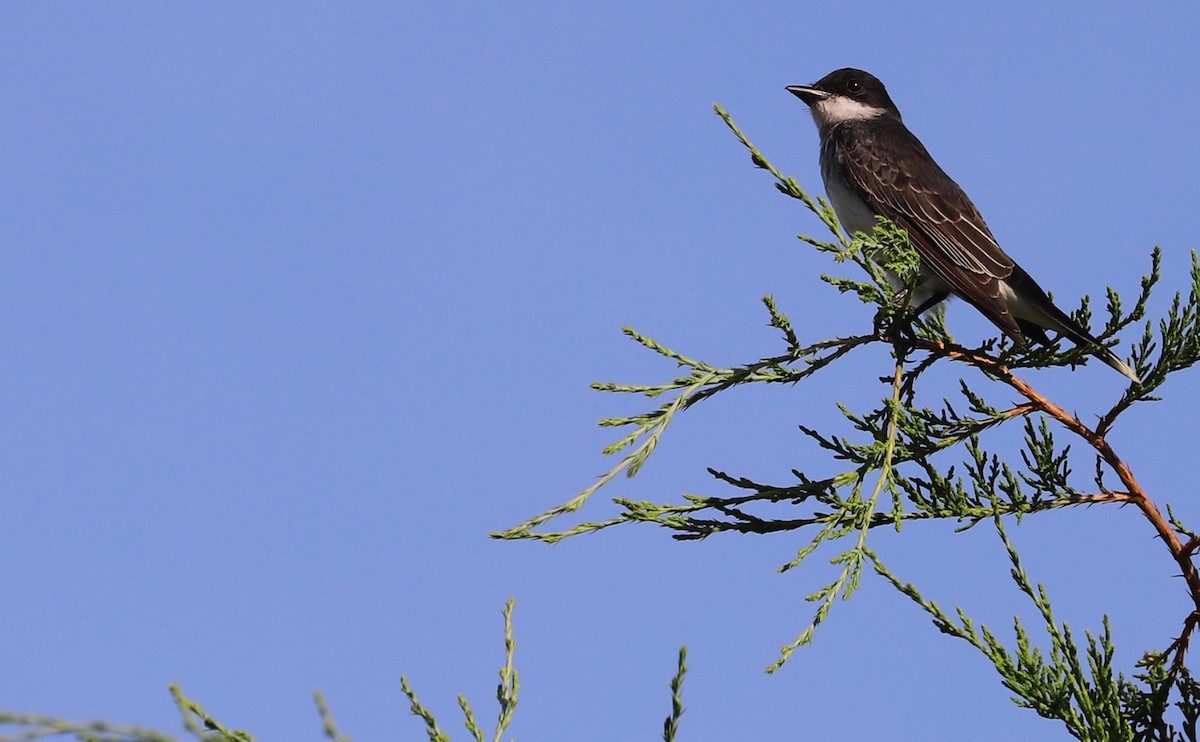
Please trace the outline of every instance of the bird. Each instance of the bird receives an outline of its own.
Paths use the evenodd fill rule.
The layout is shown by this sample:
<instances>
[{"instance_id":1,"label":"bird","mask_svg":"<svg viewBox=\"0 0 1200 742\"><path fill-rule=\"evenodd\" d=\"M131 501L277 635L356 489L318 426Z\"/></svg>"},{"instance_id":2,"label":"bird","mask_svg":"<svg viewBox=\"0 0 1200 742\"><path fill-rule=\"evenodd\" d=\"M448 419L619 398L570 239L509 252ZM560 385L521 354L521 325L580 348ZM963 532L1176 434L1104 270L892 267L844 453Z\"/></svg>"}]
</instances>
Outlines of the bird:
<instances>
[{"instance_id":1,"label":"bird","mask_svg":"<svg viewBox=\"0 0 1200 742\"><path fill-rule=\"evenodd\" d=\"M830 73L812 85L792 85L785 88L808 106L819 131L821 175L828 198L840 222L849 234L872 231L881 215L906 232L920 258L921 268L914 300L916 317L955 294L977 309L1020 348L1028 348L1027 339L1049 344L1046 330L1058 332L1137 384L1141 382L1134 370L1052 302L1040 285L1002 249L974 204L960 186L946 174L906 125L882 82L868 72L847 67Z\"/></svg>"}]
</instances>

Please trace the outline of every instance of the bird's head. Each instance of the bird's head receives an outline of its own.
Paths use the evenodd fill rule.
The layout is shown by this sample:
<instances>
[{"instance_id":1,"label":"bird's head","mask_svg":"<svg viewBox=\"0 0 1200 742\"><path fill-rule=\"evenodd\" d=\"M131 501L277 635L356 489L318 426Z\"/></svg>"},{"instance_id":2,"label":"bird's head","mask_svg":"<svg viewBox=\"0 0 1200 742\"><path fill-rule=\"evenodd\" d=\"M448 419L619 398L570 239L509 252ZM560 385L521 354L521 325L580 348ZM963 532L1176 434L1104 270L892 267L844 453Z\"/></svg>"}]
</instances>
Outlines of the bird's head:
<instances>
[{"instance_id":1,"label":"bird's head","mask_svg":"<svg viewBox=\"0 0 1200 742\"><path fill-rule=\"evenodd\" d=\"M808 105L819 128L831 127L846 121L869 119L885 115L893 115L900 119L900 114L881 81L869 73L854 68L843 68L829 74L814 84L806 86L795 85L785 88Z\"/></svg>"}]
</instances>

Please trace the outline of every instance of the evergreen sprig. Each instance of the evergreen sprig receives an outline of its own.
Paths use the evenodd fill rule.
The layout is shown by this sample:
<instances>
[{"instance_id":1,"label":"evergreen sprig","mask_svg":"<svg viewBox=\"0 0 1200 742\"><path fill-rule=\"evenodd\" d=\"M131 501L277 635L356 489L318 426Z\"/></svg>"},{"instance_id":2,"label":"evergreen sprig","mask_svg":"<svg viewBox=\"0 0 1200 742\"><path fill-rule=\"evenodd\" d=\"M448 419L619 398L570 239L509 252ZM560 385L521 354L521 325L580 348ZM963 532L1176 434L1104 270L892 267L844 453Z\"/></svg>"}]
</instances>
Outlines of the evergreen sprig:
<instances>
[{"instance_id":1,"label":"evergreen sprig","mask_svg":"<svg viewBox=\"0 0 1200 742\"><path fill-rule=\"evenodd\" d=\"M676 672L670 683L672 694L672 703L671 712L664 721L663 732L663 742L675 742L678 734L681 718L685 710L683 705L682 694L683 681L687 672L687 646L682 646L679 652Z\"/></svg>"},{"instance_id":2,"label":"evergreen sprig","mask_svg":"<svg viewBox=\"0 0 1200 742\"><path fill-rule=\"evenodd\" d=\"M914 585L902 582L871 552L871 558L876 572L928 613L939 630L948 635L967 641L992 662L1004 685L1014 693L1013 702L1046 718L1063 721L1072 736L1082 740L1132 740L1130 721L1126 718L1123 694L1128 694L1130 683L1112 668L1114 649L1108 618L1103 619L1103 632L1098 635L1086 634L1086 648L1080 649L1069 626L1056 620L1046 589L1032 584L998 514L992 519L1012 566L1010 574L1015 584L1037 609L1050 642L1048 657L1033 641L1028 630L1019 617L1014 617L1013 627L1016 649L1009 649L987 625L976 625L960 608L952 618L935 602L924 597Z\"/></svg>"},{"instance_id":3,"label":"evergreen sprig","mask_svg":"<svg viewBox=\"0 0 1200 742\"><path fill-rule=\"evenodd\" d=\"M493 742L500 742L512 719L517 703L519 687L518 676L513 663L516 644L513 633L512 615L516 602L510 598L503 612L505 645L505 661L499 673L500 679L496 694L499 710L498 718L492 738ZM401 676L401 689L410 702L410 711L424 721L426 734L431 742L449 742L450 738L439 726L435 715L421 703L406 677ZM458 704L464 715L464 725L477 742L484 742L485 736L484 730L477 723L473 709L464 695L459 694L457 698Z\"/></svg>"}]
</instances>

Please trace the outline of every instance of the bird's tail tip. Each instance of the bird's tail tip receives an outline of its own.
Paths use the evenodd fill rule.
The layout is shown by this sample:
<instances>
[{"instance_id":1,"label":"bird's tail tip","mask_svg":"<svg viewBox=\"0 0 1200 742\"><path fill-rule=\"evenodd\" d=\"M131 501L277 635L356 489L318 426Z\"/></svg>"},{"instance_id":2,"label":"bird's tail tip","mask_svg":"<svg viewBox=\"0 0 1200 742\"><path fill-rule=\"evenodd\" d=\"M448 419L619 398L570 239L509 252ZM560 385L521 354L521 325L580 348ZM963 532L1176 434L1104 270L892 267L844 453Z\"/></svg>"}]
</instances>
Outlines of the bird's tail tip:
<instances>
[{"instance_id":1,"label":"bird's tail tip","mask_svg":"<svg viewBox=\"0 0 1200 742\"><path fill-rule=\"evenodd\" d=\"M1106 350L1102 350L1098 355L1101 360L1133 382L1140 384L1141 380L1135 371L1127 364L1110 351Z\"/></svg>"}]
</instances>

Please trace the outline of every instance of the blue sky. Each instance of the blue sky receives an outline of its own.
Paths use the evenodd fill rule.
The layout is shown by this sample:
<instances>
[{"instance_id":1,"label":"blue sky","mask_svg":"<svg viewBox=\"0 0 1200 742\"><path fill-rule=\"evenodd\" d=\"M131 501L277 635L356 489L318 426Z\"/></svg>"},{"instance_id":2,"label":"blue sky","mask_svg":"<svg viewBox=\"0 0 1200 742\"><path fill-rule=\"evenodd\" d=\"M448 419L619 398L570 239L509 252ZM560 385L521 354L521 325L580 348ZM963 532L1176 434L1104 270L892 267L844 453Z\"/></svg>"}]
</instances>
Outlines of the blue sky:
<instances>
[{"instance_id":1,"label":"blue sky","mask_svg":"<svg viewBox=\"0 0 1200 742\"><path fill-rule=\"evenodd\" d=\"M710 109L720 101L778 167L816 187L816 132L803 106L783 89L848 65L882 77L915 133L974 199L1007 250L1059 298L1134 287L1154 244L1164 247L1167 289L1183 287L1189 250L1198 246L1194 133L1200 121L1194 6L1145 13L1125 4L1010 3L990 8L855 3L696 5L672 2L583 4L7 4L0 8L0 128L5 176L0 181L0 383L4 610L0 612L0 709L179 728L165 686L176 681L220 719L272 741L321 738L309 694L322 687L345 733L357 740L424 738L398 689L402 672L459 739L455 693L465 692L487 720L502 653L500 608L513 595L523 696L511 734L521 740L649 739L658 736L678 646L690 646L683 739L1060 739L1061 727L1015 707L981 656L936 632L913 606L877 579L836 609L814 644L771 678L761 671L811 618L803 598L831 576L823 561L780 576L803 536L728 537L681 545L655 529L621 529L548 547L486 538L574 494L610 465L598 452L613 436L594 421L638 408L588 390L589 381L660 382L674 370L620 336L624 324L713 363L746 362L781 351L758 300L772 292L806 339L862 331L870 314L817 280L830 266L793 237L818 228L801 206L777 194ZM1175 635L1189 604L1164 550L1134 511L1099 507L1032 518L1010 533L1077 631L1111 614L1124 665ZM608 494L666 501L686 492L722 494L705 466L778 482L793 468L829 467L795 427L838 424L834 399L865 406L882 394L876 360L798 387L730 394L682 417L637 479L616 483ZM938 600L1006 630L1021 603L993 533L934 524L877 535L876 548L896 571ZM1185 375L1165 389L1169 402L1133 410L1112 437L1147 487L1195 528L1200 518L1188 469L1198 405ZM1121 393L1121 377L1098 364L1034 379L1086 420ZM992 335L988 323L957 304L950 327L965 340ZM598 496L584 515L609 516L614 507Z\"/></svg>"}]
</instances>

